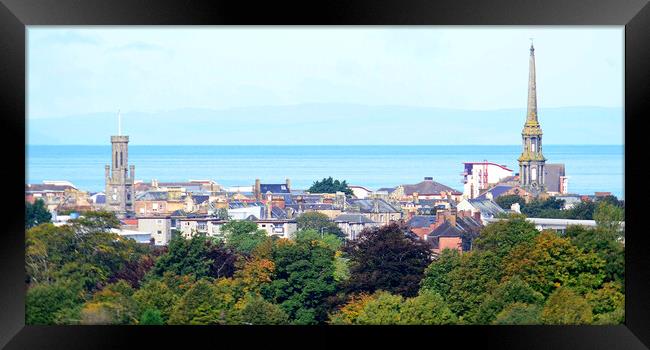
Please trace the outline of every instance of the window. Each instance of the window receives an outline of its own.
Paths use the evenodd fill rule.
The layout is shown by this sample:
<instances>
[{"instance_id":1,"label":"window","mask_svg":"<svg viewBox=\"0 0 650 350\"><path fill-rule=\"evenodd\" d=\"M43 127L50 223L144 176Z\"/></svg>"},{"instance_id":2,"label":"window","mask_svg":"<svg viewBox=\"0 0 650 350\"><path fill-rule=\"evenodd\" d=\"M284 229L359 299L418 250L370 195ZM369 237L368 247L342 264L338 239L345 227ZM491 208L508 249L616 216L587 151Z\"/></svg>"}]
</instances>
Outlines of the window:
<instances>
[{"instance_id":1,"label":"window","mask_svg":"<svg viewBox=\"0 0 650 350\"><path fill-rule=\"evenodd\" d=\"M537 167L533 167L531 170L531 178L533 181L537 180Z\"/></svg>"},{"instance_id":2,"label":"window","mask_svg":"<svg viewBox=\"0 0 650 350\"><path fill-rule=\"evenodd\" d=\"M115 155L114 168L117 168L118 166L118 154L116 150Z\"/></svg>"},{"instance_id":3,"label":"window","mask_svg":"<svg viewBox=\"0 0 650 350\"><path fill-rule=\"evenodd\" d=\"M120 166L123 166L123 154L124 153L120 152Z\"/></svg>"}]
</instances>

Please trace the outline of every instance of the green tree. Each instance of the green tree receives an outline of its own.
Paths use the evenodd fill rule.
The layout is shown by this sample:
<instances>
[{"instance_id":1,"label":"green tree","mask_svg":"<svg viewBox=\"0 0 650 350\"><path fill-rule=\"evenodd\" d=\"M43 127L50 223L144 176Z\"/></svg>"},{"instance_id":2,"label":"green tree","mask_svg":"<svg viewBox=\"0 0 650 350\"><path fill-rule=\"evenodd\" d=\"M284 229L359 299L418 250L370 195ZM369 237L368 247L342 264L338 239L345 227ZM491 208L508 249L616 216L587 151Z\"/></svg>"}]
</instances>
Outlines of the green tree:
<instances>
[{"instance_id":1,"label":"green tree","mask_svg":"<svg viewBox=\"0 0 650 350\"><path fill-rule=\"evenodd\" d=\"M327 318L328 307L326 303L327 298L333 295L336 291L336 282L334 278L334 266L335 252L325 242L318 240L301 240L293 241L281 238L273 247L271 255L276 266L270 284L262 286L262 293L266 300L279 304L288 315L292 323L301 324L312 324L324 322Z\"/></svg>"},{"instance_id":2,"label":"green tree","mask_svg":"<svg viewBox=\"0 0 650 350\"><path fill-rule=\"evenodd\" d=\"M594 323L599 324L620 324L624 322L624 315L625 297L622 292L622 288L619 284L612 282L603 284L601 289L589 292L586 296L587 301L591 305L594 316Z\"/></svg>"},{"instance_id":3,"label":"green tree","mask_svg":"<svg viewBox=\"0 0 650 350\"><path fill-rule=\"evenodd\" d=\"M444 296L449 294L451 290L451 282L449 278L449 273L460 266L461 259L460 254L457 250L446 249L441 252L440 256L429 265L425 271L423 279L421 281L421 290L429 290Z\"/></svg>"},{"instance_id":4,"label":"green tree","mask_svg":"<svg viewBox=\"0 0 650 350\"><path fill-rule=\"evenodd\" d=\"M27 325L51 325L56 323L57 316L66 309L73 308L82 301L80 291L73 286L62 282L48 284L39 284L27 290L26 299L25 320Z\"/></svg>"},{"instance_id":5,"label":"green tree","mask_svg":"<svg viewBox=\"0 0 650 350\"><path fill-rule=\"evenodd\" d=\"M534 224L527 221L523 215L513 215L507 220L502 220L490 223L483 228L479 236L474 243L476 249L480 251L490 251L496 254L498 258L503 258L516 246L527 243L533 240L539 233Z\"/></svg>"},{"instance_id":6,"label":"green tree","mask_svg":"<svg viewBox=\"0 0 650 350\"><path fill-rule=\"evenodd\" d=\"M572 226L568 226L565 232L565 236L569 238L574 245L586 251L596 253L605 263L604 269L605 275L605 281L617 281L622 283L624 281L625 265L625 246L618 240L619 236L617 232L604 229L600 227L594 229L581 226L576 225Z\"/></svg>"},{"instance_id":7,"label":"green tree","mask_svg":"<svg viewBox=\"0 0 650 350\"><path fill-rule=\"evenodd\" d=\"M349 291L354 292L367 292L371 293L377 290L383 290L405 296L415 296L418 291L420 282L424 275L425 268L431 263L431 249L424 241L405 235L397 224L392 224L362 232L357 240L349 242L345 249L350 259L350 277L346 284Z\"/></svg>"},{"instance_id":8,"label":"green tree","mask_svg":"<svg viewBox=\"0 0 650 350\"><path fill-rule=\"evenodd\" d=\"M28 229L32 227L37 226L44 223L50 222L51 218L51 214L45 206L45 202L41 199L37 199L33 204L25 201L25 229Z\"/></svg>"},{"instance_id":9,"label":"green tree","mask_svg":"<svg viewBox=\"0 0 650 350\"><path fill-rule=\"evenodd\" d=\"M569 219L584 220L593 220L593 215L595 211L596 207L596 203L592 201L586 200L588 201L582 201L574 206L565 213L565 218Z\"/></svg>"},{"instance_id":10,"label":"green tree","mask_svg":"<svg viewBox=\"0 0 650 350\"><path fill-rule=\"evenodd\" d=\"M257 225L255 222L243 220L233 220L223 225L221 229L225 234L226 241L226 245L242 253L249 254L258 246L268 238L266 232L263 230L258 230Z\"/></svg>"},{"instance_id":11,"label":"green tree","mask_svg":"<svg viewBox=\"0 0 650 350\"><path fill-rule=\"evenodd\" d=\"M159 311L155 309L146 309L142 314L140 318L139 323L141 325L163 325L164 321L161 315L160 311Z\"/></svg>"},{"instance_id":12,"label":"green tree","mask_svg":"<svg viewBox=\"0 0 650 350\"><path fill-rule=\"evenodd\" d=\"M519 276L535 290L540 292L546 296L550 294L559 286L571 287L580 293L584 293L600 285L603 281L605 275L603 269L605 262L593 252L586 252L572 244L569 239L559 237L554 231L543 231L530 245L518 245L504 260L503 270L506 276Z\"/></svg>"},{"instance_id":13,"label":"green tree","mask_svg":"<svg viewBox=\"0 0 650 350\"><path fill-rule=\"evenodd\" d=\"M588 324L592 323L593 317L591 307L583 297L569 288L565 287L559 287L548 298L541 314L541 320L543 324L562 325L567 325Z\"/></svg>"},{"instance_id":14,"label":"green tree","mask_svg":"<svg viewBox=\"0 0 650 350\"><path fill-rule=\"evenodd\" d=\"M519 203L520 207L520 209L524 207L526 203L525 202L524 198L523 198L518 195L514 194L512 195L503 195L496 198L495 201L500 207L506 210L510 210L513 203Z\"/></svg>"},{"instance_id":15,"label":"green tree","mask_svg":"<svg viewBox=\"0 0 650 350\"><path fill-rule=\"evenodd\" d=\"M224 303L224 299L218 296L218 292L215 286L209 281L205 279L201 279L196 282L178 301L172 311L168 323L177 325L190 324L197 325L220 324L224 324L228 323L230 310L234 308L234 300L230 303Z\"/></svg>"},{"instance_id":16,"label":"green tree","mask_svg":"<svg viewBox=\"0 0 650 350\"><path fill-rule=\"evenodd\" d=\"M307 212L297 217L296 221L298 230L313 230L321 234L327 233L332 234L336 236L341 238L345 238L345 235L336 223L332 222L327 215L319 212Z\"/></svg>"},{"instance_id":17,"label":"green tree","mask_svg":"<svg viewBox=\"0 0 650 350\"><path fill-rule=\"evenodd\" d=\"M282 308L263 299L262 297L249 295L250 296L245 297L239 307L240 308L238 321L242 324L253 325L280 325L287 324L289 320L287 315Z\"/></svg>"},{"instance_id":18,"label":"green tree","mask_svg":"<svg viewBox=\"0 0 650 350\"><path fill-rule=\"evenodd\" d=\"M422 291L418 296L406 299L401 308L400 313L401 315L399 324L412 325L432 325L455 324L457 321L457 317L450 309L442 297L437 293L429 291Z\"/></svg>"},{"instance_id":19,"label":"green tree","mask_svg":"<svg viewBox=\"0 0 650 350\"><path fill-rule=\"evenodd\" d=\"M518 303L532 306L543 304L544 298L542 294L532 289L527 283L517 276L503 282L486 297L479 307L476 319L476 323L481 324L490 324L496 320L498 315L511 304ZM515 319L513 312L517 314L521 311L517 307L517 311L511 310L507 311L508 319Z\"/></svg>"},{"instance_id":20,"label":"green tree","mask_svg":"<svg viewBox=\"0 0 650 350\"><path fill-rule=\"evenodd\" d=\"M163 322L167 321L175 304L180 297L161 280L154 279L141 286L134 294L133 298L138 305L138 309L142 314L148 310L154 310L158 312Z\"/></svg>"},{"instance_id":21,"label":"green tree","mask_svg":"<svg viewBox=\"0 0 650 350\"><path fill-rule=\"evenodd\" d=\"M200 278L208 275L212 261L207 256L209 247L208 239L205 234L197 234L188 239L182 237L174 238L169 242L168 251L158 259L153 269L155 273L161 276L168 271L174 274L181 275L193 275Z\"/></svg>"},{"instance_id":22,"label":"green tree","mask_svg":"<svg viewBox=\"0 0 650 350\"><path fill-rule=\"evenodd\" d=\"M311 187L307 191L311 193L331 193L342 192L348 195L352 195L353 193L351 189L349 189L347 184L345 180L341 181L335 180L331 177L327 177L329 178L324 178L320 181L315 181Z\"/></svg>"},{"instance_id":23,"label":"green tree","mask_svg":"<svg viewBox=\"0 0 650 350\"><path fill-rule=\"evenodd\" d=\"M617 235L622 232L620 225L620 222L624 221L624 210L617 206L606 201L600 201L594 213L594 219L600 229L613 234L613 235Z\"/></svg>"},{"instance_id":24,"label":"green tree","mask_svg":"<svg viewBox=\"0 0 650 350\"><path fill-rule=\"evenodd\" d=\"M542 310L541 305L532 304L528 304L520 302L516 302L511 304L510 304L497 314L493 323L499 325L536 325L541 323L540 319Z\"/></svg>"}]
</instances>

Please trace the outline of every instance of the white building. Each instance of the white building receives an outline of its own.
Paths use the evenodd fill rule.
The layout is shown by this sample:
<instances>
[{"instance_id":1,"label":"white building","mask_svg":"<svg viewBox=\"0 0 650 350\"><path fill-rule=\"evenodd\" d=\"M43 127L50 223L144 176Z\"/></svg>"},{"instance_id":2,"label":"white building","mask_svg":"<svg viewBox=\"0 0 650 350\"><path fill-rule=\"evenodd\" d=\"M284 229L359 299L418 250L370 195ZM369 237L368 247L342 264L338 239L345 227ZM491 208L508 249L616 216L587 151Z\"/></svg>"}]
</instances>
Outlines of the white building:
<instances>
[{"instance_id":1,"label":"white building","mask_svg":"<svg viewBox=\"0 0 650 350\"><path fill-rule=\"evenodd\" d=\"M333 220L346 236L347 240L355 240L364 229L368 228L379 227L381 224L373 221L367 218L364 214L346 213L338 216Z\"/></svg>"},{"instance_id":2,"label":"white building","mask_svg":"<svg viewBox=\"0 0 650 350\"><path fill-rule=\"evenodd\" d=\"M506 212L506 211L491 199L486 198L484 199L464 199L458 203L456 207L458 211L470 211L473 217L476 213L480 213L481 220L484 222Z\"/></svg>"},{"instance_id":3,"label":"white building","mask_svg":"<svg viewBox=\"0 0 650 350\"><path fill-rule=\"evenodd\" d=\"M513 176L513 171L505 166L490 162L485 161L483 162L465 162L464 165L463 180L464 186L463 197L470 199L475 198L483 191L489 188L490 185L498 183L505 178Z\"/></svg>"},{"instance_id":4,"label":"white building","mask_svg":"<svg viewBox=\"0 0 650 350\"><path fill-rule=\"evenodd\" d=\"M154 239L155 245L167 245L171 239L171 229L172 231L171 221L170 217L138 217L138 231L151 233L151 234Z\"/></svg>"},{"instance_id":5,"label":"white building","mask_svg":"<svg viewBox=\"0 0 650 350\"><path fill-rule=\"evenodd\" d=\"M232 220L242 220L246 219L250 216L254 216L254 217L259 219L261 217L263 208L262 206L250 206L246 207L228 209L228 214Z\"/></svg>"},{"instance_id":6,"label":"white building","mask_svg":"<svg viewBox=\"0 0 650 350\"><path fill-rule=\"evenodd\" d=\"M269 236L278 236L284 238L291 238L297 230L297 222L293 220L257 220L256 222L259 229L266 231Z\"/></svg>"},{"instance_id":7,"label":"white building","mask_svg":"<svg viewBox=\"0 0 650 350\"><path fill-rule=\"evenodd\" d=\"M137 243L150 244L152 236L150 232L143 232L134 230L120 229L116 229L114 228L109 231L117 234L122 237L135 240Z\"/></svg>"},{"instance_id":8,"label":"white building","mask_svg":"<svg viewBox=\"0 0 650 350\"><path fill-rule=\"evenodd\" d=\"M352 190L354 196L359 199L364 199L371 195L372 191L362 186L353 185L349 185L348 188Z\"/></svg>"}]
</instances>

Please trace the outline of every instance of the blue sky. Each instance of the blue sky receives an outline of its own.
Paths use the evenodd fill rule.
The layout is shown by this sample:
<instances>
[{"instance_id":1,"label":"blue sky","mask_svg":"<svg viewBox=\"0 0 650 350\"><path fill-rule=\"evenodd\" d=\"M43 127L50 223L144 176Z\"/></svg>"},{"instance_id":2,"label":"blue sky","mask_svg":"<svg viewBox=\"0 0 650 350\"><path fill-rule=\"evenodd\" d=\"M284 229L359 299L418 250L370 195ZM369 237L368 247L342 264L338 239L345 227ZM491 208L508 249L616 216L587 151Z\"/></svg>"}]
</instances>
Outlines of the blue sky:
<instances>
[{"instance_id":1,"label":"blue sky","mask_svg":"<svg viewBox=\"0 0 650 350\"><path fill-rule=\"evenodd\" d=\"M623 133L623 26L595 27L262 27L52 27L29 26L28 34L28 124L43 119L59 119L64 122L69 117L111 113L122 110L127 130L129 115L155 120L157 113L191 109L225 110L240 108L310 104L329 105L394 106L472 110L526 109L529 37L535 41L538 88L538 105L541 109L582 106L614 108L617 112L605 125ZM213 128L223 131L237 124L237 120L217 116ZM362 129L368 118L347 118L346 123L350 129ZM474 129L489 124L490 119L477 117ZM290 123L292 132L305 132L298 123ZM371 135L361 136L361 143L374 143ZM583 113L576 117L589 122L589 113ZM575 130L559 129L555 132L574 134Z\"/></svg>"}]
</instances>

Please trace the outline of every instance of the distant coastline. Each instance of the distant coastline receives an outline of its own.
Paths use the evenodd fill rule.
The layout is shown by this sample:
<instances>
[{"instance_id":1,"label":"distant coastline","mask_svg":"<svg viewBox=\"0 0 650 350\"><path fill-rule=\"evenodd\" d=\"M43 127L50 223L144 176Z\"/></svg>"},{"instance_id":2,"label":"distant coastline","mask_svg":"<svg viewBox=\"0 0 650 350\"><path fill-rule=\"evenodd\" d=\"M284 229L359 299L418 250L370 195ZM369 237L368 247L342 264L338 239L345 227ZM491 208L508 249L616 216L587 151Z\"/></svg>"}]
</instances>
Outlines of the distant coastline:
<instances>
[{"instance_id":1,"label":"distant coastline","mask_svg":"<svg viewBox=\"0 0 650 350\"><path fill-rule=\"evenodd\" d=\"M421 181L424 176L432 176L437 181L462 191L461 176L462 162L486 160L507 166L518 172L516 159L520 151L520 145L431 145L427 146L345 145L304 145L298 146L268 145L130 145L129 163L135 165L136 180L148 182L153 178L163 181L185 181L191 179L212 179L224 186L250 186L257 177L265 181L281 181L290 177L295 188L308 188L314 181L330 176L345 179L348 183L376 189ZM104 165L110 161L110 145L26 145L26 183L39 183L45 180L66 180L87 191L104 191ZM619 198L624 198L624 145L544 145L548 163L565 163L570 193L591 194L597 191L611 192Z\"/></svg>"}]
</instances>

